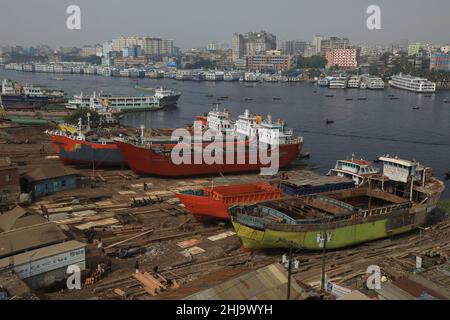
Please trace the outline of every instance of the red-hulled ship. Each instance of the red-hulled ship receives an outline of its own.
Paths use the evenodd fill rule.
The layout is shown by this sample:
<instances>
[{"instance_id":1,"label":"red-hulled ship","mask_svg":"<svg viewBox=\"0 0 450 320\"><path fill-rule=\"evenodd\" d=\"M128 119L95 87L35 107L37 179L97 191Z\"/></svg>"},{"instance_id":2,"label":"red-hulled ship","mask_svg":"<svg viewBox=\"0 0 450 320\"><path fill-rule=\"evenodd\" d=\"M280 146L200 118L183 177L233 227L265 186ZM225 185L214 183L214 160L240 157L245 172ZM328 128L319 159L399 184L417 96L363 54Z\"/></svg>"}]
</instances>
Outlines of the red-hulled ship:
<instances>
[{"instance_id":1,"label":"red-hulled ship","mask_svg":"<svg viewBox=\"0 0 450 320\"><path fill-rule=\"evenodd\" d=\"M259 183L245 184L211 187L198 190L183 190L176 194L176 195L188 211L199 219L212 218L229 220L228 209L231 205L249 203L253 203L266 200L272 200L282 198L282 191L269 183L261 182Z\"/></svg>"},{"instance_id":2,"label":"red-hulled ship","mask_svg":"<svg viewBox=\"0 0 450 320\"><path fill-rule=\"evenodd\" d=\"M221 112L216 109L208 114L208 128L223 133L235 135L236 141L223 143L220 148L212 147L208 143L190 144L184 143L160 145L122 139L116 139L116 143L130 168L136 173L141 174L175 177L255 171L265 168L273 168L275 163L266 161L273 155L279 155L275 159L276 170L285 167L298 158L303 144L303 139L299 137L293 137L293 130L286 127L282 121L272 122L270 116L263 122L259 116L252 115L247 111L232 125L228 112ZM180 162L174 161L172 150L176 147L183 150L179 153L184 160ZM259 151L263 143L270 151L266 158L260 156ZM204 156L210 154L216 161L205 160ZM242 136L247 140L237 139ZM214 153L219 150L219 154Z\"/></svg>"},{"instance_id":3,"label":"red-hulled ship","mask_svg":"<svg viewBox=\"0 0 450 320\"><path fill-rule=\"evenodd\" d=\"M95 141L88 140L84 135L77 135L71 134L61 131L49 131L47 133L53 146L61 161L66 165L85 165L106 166L113 166L122 167L126 166L126 162L121 152L114 141L110 139L102 139Z\"/></svg>"}]
</instances>

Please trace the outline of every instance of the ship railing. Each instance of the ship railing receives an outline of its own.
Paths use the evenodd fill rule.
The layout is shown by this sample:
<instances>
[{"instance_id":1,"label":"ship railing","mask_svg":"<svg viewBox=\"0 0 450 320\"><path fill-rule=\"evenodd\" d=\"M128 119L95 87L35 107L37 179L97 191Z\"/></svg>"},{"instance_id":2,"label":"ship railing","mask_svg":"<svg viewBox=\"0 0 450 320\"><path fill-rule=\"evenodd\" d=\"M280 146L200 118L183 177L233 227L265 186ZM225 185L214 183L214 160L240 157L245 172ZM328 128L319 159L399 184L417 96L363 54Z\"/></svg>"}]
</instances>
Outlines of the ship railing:
<instances>
[{"instance_id":1,"label":"ship railing","mask_svg":"<svg viewBox=\"0 0 450 320\"><path fill-rule=\"evenodd\" d=\"M380 207L373 209L359 210L359 215L364 217L365 218L369 216L385 214L387 214L397 210L404 210L408 209L412 207L412 202L408 202L406 203L398 204L381 207Z\"/></svg>"}]
</instances>

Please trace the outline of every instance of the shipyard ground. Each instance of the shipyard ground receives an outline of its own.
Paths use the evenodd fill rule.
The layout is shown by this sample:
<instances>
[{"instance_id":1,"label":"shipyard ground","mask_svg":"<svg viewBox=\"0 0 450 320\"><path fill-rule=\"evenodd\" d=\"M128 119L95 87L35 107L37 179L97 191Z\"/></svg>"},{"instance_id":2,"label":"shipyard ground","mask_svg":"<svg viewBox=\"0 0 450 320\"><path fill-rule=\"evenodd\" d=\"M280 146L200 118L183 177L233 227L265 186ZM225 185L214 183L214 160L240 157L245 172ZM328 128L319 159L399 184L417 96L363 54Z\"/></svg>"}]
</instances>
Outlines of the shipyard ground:
<instances>
[{"instance_id":1,"label":"shipyard ground","mask_svg":"<svg viewBox=\"0 0 450 320\"><path fill-rule=\"evenodd\" d=\"M263 179L256 174L245 174L214 178L170 179L137 176L128 170L77 168L80 173L94 181L81 188L44 197L27 206L48 215L49 219L56 222L71 238L87 243L86 277L92 279L92 284L83 285L81 290L68 290L57 287L34 293L40 299L167 299L184 297L177 292L184 288L184 296L206 286L205 282L234 276L243 272L257 269L276 262L281 262L281 256L288 250L275 250L248 252L242 249L230 223L211 221L198 221L184 210L173 193L177 190L210 186L213 180L215 185L248 182ZM412 291L420 292L427 288L443 299L450 299L450 221L448 217L449 202L442 202L430 229L413 232L396 237L325 253L326 274L330 281L347 288L357 289L372 298L413 298ZM0 157L8 156L22 171L59 162L41 127L12 127L0 129ZM304 290L303 298L319 296L328 299L335 299L330 295L320 293L320 284L323 256L321 252L310 252L296 251L293 257L299 261L299 267L293 271L293 277ZM367 269L368 265L379 265L383 275L383 290L366 289ZM286 170L289 177L313 177L314 173L296 165ZM148 283L134 275L137 261L140 272L146 272L158 282ZM423 257L422 269L416 270L416 255ZM107 271L95 277L95 271L99 264ZM132 256L121 258L119 256L126 253ZM104 249L97 248L100 240Z\"/></svg>"}]
</instances>

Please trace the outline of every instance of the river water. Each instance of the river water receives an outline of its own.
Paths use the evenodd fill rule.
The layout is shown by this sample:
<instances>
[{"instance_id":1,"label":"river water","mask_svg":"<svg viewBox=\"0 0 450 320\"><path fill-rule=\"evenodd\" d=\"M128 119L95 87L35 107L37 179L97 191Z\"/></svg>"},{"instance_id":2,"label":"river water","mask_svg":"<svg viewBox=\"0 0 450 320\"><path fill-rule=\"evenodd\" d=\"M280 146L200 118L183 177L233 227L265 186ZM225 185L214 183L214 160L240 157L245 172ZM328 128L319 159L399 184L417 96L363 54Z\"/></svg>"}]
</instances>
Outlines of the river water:
<instances>
[{"instance_id":1,"label":"river water","mask_svg":"<svg viewBox=\"0 0 450 320\"><path fill-rule=\"evenodd\" d=\"M310 162L319 166L318 173L325 173L332 167L337 159L344 159L353 155L371 160L382 154L396 155L408 159L414 159L433 168L436 175L443 180L445 171L450 171L450 105L443 102L450 97L450 92L438 92L431 97L391 88L382 91L318 88L310 83L267 83L247 84L236 82L205 82L177 81L169 79L139 79L138 85L144 88L162 86L181 91L182 95L177 106L154 112L127 114L121 119L124 125L139 127L142 123L147 127L182 127L193 121L194 117L209 111L217 97L228 96L227 100L222 101L221 107L227 107L235 117L246 109L262 115L271 114L273 119L283 118L294 129L296 134L304 136L305 142L304 151L311 151ZM140 95L142 91L133 87L137 84L128 78L112 78L84 75L64 75L64 80L55 80L55 74L42 74L26 73L0 69L0 80L6 78L19 81L23 83L36 84L65 90L69 95L81 93L89 94L94 91L122 95ZM443 198L450 198L450 184L446 183L447 188ZM389 95L395 95L399 100L391 100ZM334 120L333 124L326 125L327 120ZM213 99L205 96L209 94L214 94ZM274 95L282 100L273 100ZM361 96L368 100L358 100ZM250 103L245 98L253 99ZM332 98L325 96L334 94ZM420 107L416 111L412 107Z\"/></svg>"}]
</instances>

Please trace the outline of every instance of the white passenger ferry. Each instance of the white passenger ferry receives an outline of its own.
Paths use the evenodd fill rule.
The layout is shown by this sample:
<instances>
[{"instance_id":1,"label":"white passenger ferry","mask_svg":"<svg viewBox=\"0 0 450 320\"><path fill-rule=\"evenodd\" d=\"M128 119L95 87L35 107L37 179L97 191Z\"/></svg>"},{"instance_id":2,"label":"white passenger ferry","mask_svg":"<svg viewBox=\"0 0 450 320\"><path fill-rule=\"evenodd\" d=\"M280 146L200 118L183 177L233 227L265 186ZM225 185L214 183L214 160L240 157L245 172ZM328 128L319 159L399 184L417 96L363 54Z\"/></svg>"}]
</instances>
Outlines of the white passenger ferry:
<instances>
[{"instance_id":1,"label":"white passenger ferry","mask_svg":"<svg viewBox=\"0 0 450 320\"><path fill-rule=\"evenodd\" d=\"M401 89L419 93L432 93L436 91L436 83L430 81L424 78L415 77L410 75L404 75L400 73L399 75L394 75L388 83L393 87Z\"/></svg>"}]
</instances>

